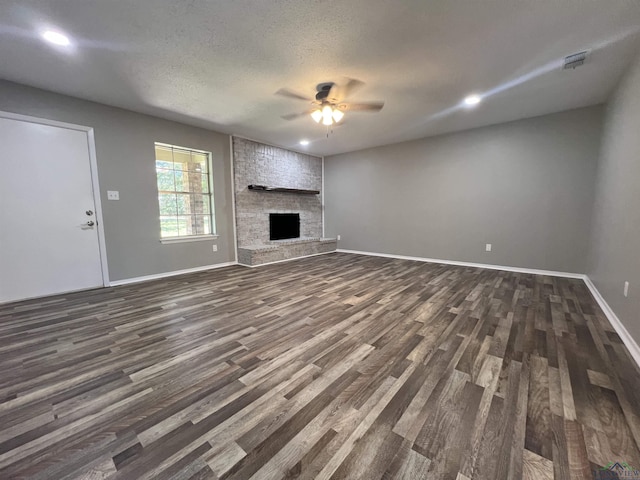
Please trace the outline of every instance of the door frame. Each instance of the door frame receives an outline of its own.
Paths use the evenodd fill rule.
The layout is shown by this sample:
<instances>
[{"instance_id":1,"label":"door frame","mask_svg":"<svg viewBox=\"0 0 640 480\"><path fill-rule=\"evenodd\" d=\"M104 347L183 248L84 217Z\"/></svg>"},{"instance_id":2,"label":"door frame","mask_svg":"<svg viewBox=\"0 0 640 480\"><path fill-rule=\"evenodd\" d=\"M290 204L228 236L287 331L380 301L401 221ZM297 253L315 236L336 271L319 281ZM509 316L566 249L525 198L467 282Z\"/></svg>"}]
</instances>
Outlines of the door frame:
<instances>
[{"instance_id":1,"label":"door frame","mask_svg":"<svg viewBox=\"0 0 640 480\"><path fill-rule=\"evenodd\" d=\"M56 127L79 131L86 133L87 139L87 146L90 163L90 172L95 210L95 216L97 224L98 241L102 278L103 288L110 285L109 279L105 236L99 183L94 131L93 127L89 127L85 126L25 115L0 110L0 118L4 118L8 119Z\"/></svg>"}]
</instances>

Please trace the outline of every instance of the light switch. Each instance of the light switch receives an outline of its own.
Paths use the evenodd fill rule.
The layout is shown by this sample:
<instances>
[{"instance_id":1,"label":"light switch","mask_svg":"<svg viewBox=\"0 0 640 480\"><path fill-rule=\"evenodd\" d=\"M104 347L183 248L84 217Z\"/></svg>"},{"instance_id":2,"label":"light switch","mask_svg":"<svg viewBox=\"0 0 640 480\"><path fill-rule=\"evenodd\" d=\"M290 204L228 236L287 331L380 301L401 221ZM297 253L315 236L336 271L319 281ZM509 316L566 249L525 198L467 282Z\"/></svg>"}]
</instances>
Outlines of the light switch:
<instances>
[{"instance_id":1,"label":"light switch","mask_svg":"<svg viewBox=\"0 0 640 480\"><path fill-rule=\"evenodd\" d=\"M119 191L107 191L107 199L110 200L119 200Z\"/></svg>"},{"instance_id":2,"label":"light switch","mask_svg":"<svg viewBox=\"0 0 640 480\"><path fill-rule=\"evenodd\" d=\"M487 243L485 248L487 253L492 251L492 244Z\"/></svg>"}]
</instances>

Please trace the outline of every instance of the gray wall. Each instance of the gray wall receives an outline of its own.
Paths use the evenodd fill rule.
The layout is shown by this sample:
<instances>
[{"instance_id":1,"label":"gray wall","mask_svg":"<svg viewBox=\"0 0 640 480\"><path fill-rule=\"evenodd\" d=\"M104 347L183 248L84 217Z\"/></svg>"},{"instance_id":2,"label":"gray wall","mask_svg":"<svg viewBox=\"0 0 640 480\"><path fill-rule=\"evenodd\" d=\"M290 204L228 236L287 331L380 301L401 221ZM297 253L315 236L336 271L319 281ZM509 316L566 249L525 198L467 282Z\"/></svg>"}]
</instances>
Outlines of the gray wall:
<instances>
[{"instance_id":1,"label":"gray wall","mask_svg":"<svg viewBox=\"0 0 640 480\"><path fill-rule=\"evenodd\" d=\"M238 247L262 245L269 242L269 213L300 213L300 237L318 238L322 237L322 199L320 195L266 192L249 190L248 185L253 184L280 187L316 190L322 191L322 162L321 158L284 149L240 138L234 136L233 141L235 191Z\"/></svg>"},{"instance_id":2,"label":"gray wall","mask_svg":"<svg viewBox=\"0 0 640 480\"><path fill-rule=\"evenodd\" d=\"M230 146L228 136L214 132L40 90L0 80L0 110L87 126L94 128L110 280L117 280L226 262L234 260ZM218 252L212 253L212 241L194 242L162 245L159 241L160 228L155 171L154 146L155 141L210 151L213 155L215 210L218 237ZM120 201L106 201L106 190L119 190Z\"/></svg>"},{"instance_id":3,"label":"gray wall","mask_svg":"<svg viewBox=\"0 0 640 480\"><path fill-rule=\"evenodd\" d=\"M325 234L330 237L340 234L339 248L364 251L579 273L585 273L603 110L601 105L447 135L359 151L325 158ZM485 243L493 243L493 252L485 252Z\"/></svg>"},{"instance_id":4,"label":"gray wall","mask_svg":"<svg viewBox=\"0 0 640 480\"><path fill-rule=\"evenodd\" d=\"M599 164L588 273L597 288L636 341L640 343L640 131L640 57L638 57L609 103L606 114L601 156ZM630 282L629 298L623 297L623 288L625 280Z\"/></svg>"}]
</instances>

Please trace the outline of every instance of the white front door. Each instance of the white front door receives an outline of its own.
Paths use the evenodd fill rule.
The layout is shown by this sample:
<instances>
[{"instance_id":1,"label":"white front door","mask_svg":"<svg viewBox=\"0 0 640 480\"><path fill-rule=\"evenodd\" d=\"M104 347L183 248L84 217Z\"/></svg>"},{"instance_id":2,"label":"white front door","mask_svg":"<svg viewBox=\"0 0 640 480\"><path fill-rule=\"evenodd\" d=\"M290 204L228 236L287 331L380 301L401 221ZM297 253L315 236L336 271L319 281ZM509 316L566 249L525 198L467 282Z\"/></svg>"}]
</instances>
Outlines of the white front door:
<instances>
[{"instance_id":1,"label":"white front door","mask_svg":"<svg viewBox=\"0 0 640 480\"><path fill-rule=\"evenodd\" d=\"M0 302L4 302L102 286L103 280L95 203L93 193L88 135L87 131L0 117Z\"/></svg>"}]
</instances>

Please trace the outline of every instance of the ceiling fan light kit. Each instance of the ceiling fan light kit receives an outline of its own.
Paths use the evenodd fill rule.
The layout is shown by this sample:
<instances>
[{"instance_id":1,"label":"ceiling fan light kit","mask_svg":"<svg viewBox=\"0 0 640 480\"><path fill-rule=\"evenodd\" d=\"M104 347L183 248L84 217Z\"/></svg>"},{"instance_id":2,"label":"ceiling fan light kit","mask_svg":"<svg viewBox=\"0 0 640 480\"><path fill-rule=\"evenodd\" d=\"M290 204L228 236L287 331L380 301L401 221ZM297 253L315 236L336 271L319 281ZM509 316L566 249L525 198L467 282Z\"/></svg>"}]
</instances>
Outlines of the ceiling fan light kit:
<instances>
[{"instance_id":1,"label":"ceiling fan light kit","mask_svg":"<svg viewBox=\"0 0 640 480\"><path fill-rule=\"evenodd\" d=\"M316 123L320 123L322 120L322 124L328 126L341 121L345 114L337 107L326 104L321 108L319 108L312 111L310 115Z\"/></svg>"},{"instance_id":2,"label":"ceiling fan light kit","mask_svg":"<svg viewBox=\"0 0 640 480\"><path fill-rule=\"evenodd\" d=\"M311 114L311 116L316 123L319 123L322 119L322 111L319 109L315 109Z\"/></svg>"},{"instance_id":3,"label":"ceiling fan light kit","mask_svg":"<svg viewBox=\"0 0 640 480\"><path fill-rule=\"evenodd\" d=\"M322 120L323 124L329 126L333 123L333 119L332 114L333 113L332 108L330 105L324 105L322 109Z\"/></svg>"}]
</instances>

